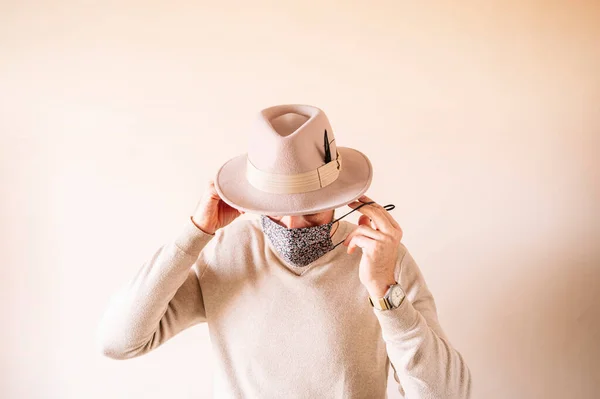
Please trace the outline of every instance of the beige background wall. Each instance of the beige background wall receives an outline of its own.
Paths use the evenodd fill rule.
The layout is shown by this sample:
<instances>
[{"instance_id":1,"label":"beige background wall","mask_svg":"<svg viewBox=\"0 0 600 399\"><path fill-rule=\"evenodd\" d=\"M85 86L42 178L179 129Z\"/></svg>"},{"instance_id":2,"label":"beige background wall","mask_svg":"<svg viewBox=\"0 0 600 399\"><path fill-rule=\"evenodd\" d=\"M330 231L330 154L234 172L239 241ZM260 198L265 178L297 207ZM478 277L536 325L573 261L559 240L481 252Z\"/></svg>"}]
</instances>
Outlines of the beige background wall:
<instances>
[{"instance_id":1,"label":"beige background wall","mask_svg":"<svg viewBox=\"0 0 600 399\"><path fill-rule=\"evenodd\" d=\"M149 355L123 362L103 358L94 347L95 327L111 293L134 273L158 246L177 233L220 164L245 150L246 127L256 111L276 103L297 102L321 106L329 116L340 145L358 148L371 158L376 173L369 195L381 203L395 203L393 214L405 230L405 242L420 265L438 303L441 323L474 372L475 398L597 398L600 394L600 116L600 3L595 1L283 2L149 2L5 1L0 1L0 229L1 239L0 265L0 398L198 398L210 395L212 361L206 326L193 327Z\"/></svg>"}]
</instances>

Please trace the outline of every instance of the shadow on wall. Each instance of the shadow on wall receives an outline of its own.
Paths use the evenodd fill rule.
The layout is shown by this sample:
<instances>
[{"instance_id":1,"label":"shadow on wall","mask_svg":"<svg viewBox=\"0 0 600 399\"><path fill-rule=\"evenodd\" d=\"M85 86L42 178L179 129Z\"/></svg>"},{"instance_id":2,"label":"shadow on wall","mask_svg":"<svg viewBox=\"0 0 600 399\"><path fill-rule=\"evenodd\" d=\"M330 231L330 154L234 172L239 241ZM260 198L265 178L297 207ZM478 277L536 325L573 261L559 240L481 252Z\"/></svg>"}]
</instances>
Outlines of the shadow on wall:
<instances>
[{"instance_id":1,"label":"shadow on wall","mask_svg":"<svg viewBox=\"0 0 600 399\"><path fill-rule=\"evenodd\" d=\"M520 270L520 279L498 288L500 294L493 297L496 302L487 304L489 319L483 321L481 333L476 336L483 340L478 346L489 351L486 368L486 377L481 379L474 375L474 398L492 399L509 397L514 399L549 398L567 398L590 399L598 397L600 390L600 267L600 255L574 250L575 246L557 252L558 248L553 248L552 253L539 251L526 257L516 252L511 253L511 259L503 259Z\"/></svg>"}]
</instances>

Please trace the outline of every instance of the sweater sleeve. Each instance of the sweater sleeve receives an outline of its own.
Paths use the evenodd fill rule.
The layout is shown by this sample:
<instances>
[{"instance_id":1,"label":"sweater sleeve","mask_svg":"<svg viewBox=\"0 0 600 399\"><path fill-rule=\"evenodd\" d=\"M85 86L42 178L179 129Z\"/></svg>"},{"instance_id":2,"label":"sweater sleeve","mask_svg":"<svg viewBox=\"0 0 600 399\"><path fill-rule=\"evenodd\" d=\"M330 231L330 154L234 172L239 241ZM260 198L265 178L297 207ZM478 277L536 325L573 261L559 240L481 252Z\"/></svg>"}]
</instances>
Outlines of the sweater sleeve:
<instances>
[{"instance_id":1,"label":"sweater sleeve","mask_svg":"<svg viewBox=\"0 0 600 399\"><path fill-rule=\"evenodd\" d=\"M156 348L183 330L206 320L204 304L199 279L205 267L200 252L214 236L204 232L195 226L190 217L179 234L172 240L159 248L150 259L146 261L133 277L112 296L97 329L96 340L98 347L105 356L115 359L128 359L142 355Z\"/></svg>"},{"instance_id":2,"label":"sweater sleeve","mask_svg":"<svg viewBox=\"0 0 600 399\"><path fill-rule=\"evenodd\" d=\"M400 261L396 271L396 279L404 289L406 297L399 307L391 310L380 310L373 308L381 326L383 337L386 343L387 352L393 368L395 380L399 383L398 390L408 399L442 399L470 399L471 389L471 376L470 371L462 356L452 345L439 324L435 302L415 261L406 248L401 243Z\"/></svg>"}]
</instances>

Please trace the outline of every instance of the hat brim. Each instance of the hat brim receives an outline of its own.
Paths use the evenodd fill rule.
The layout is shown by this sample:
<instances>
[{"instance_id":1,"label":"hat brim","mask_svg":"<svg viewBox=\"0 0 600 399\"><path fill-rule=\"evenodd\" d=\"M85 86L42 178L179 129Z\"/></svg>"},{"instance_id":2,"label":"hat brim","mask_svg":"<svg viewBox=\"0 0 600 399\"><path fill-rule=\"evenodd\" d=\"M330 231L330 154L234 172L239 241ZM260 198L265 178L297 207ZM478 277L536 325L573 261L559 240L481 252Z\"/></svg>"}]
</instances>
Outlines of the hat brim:
<instances>
[{"instance_id":1,"label":"hat brim","mask_svg":"<svg viewBox=\"0 0 600 399\"><path fill-rule=\"evenodd\" d=\"M336 147L343 159L343 164L338 177L334 182L323 188L310 192L290 194L278 194L270 193L259 190L250 184L246 178L246 169L247 155L243 154L229 160L219 169L215 178L215 187L220 197L229 205L245 212L274 216L310 214L338 208L358 199L370 187L373 172L371 163L367 157L359 151L346 147Z\"/></svg>"}]
</instances>

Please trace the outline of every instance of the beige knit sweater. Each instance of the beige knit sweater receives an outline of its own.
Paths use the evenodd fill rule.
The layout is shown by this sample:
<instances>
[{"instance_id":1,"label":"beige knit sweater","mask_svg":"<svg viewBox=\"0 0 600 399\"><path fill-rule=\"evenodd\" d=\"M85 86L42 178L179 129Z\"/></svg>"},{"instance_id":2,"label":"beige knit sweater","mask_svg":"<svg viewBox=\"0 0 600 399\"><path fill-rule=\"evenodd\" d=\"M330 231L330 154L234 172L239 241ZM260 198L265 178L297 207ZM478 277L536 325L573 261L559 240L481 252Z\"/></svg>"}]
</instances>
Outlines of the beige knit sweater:
<instances>
[{"instance_id":1,"label":"beige knit sweater","mask_svg":"<svg viewBox=\"0 0 600 399\"><path fill-rule=\"evenodd\" d=\"M407 398L469 398L471 389L470 372L460 353L453 348L438 322L434 300L416 263L402 244L395 275L408 297L397 309L380 311L370 306L366 290L359 281L358 268L361 255L360 247L350 256L342 244L304 268L293 268L280 258L262 232L258 219L246 220L239 219L212 235L206 234L188 220L174 239L161 247L113 297L100 323L98 341L103 354L115 359L127 359L145 354L161 345L181 331L201 322L206 322L218 362L214 374L214 398L385 398L388 371L391 360L399 390ZM357 225L343 220L333 236L334 243L341 241Z\"/></svg>"}]
</instances>

